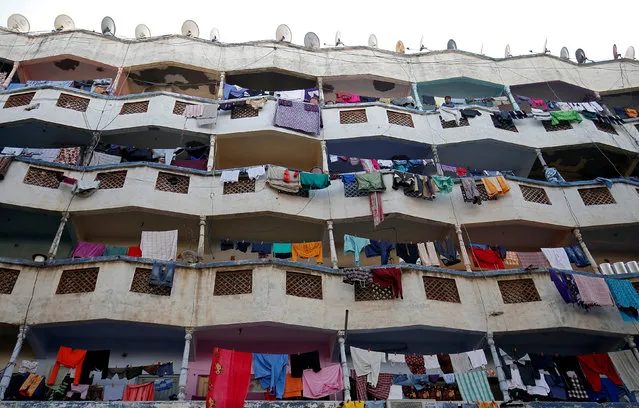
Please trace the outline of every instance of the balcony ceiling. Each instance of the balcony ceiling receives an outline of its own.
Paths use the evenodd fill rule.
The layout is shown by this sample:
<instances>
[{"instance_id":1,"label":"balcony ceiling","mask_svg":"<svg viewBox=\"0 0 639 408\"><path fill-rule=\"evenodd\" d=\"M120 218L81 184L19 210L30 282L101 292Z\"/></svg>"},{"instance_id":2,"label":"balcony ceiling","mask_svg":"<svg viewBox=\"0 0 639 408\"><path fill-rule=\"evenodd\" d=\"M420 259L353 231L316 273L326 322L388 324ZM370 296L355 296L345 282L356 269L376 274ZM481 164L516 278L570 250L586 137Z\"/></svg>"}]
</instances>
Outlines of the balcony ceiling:
<instances>
[{"instance_id":1,"label":"balcony ceiling","mask_svg":"<svg viewBox=\"0 0 639 408\"><path fill-rule=\"evenodd\" d=\"M438 149L440 161L443 164L459 167L464 167L473 170L498 170L500 171L509 170L513 171L516 176L527 177L536 159L536 155L535 150L512 144L491 140L481 140L461 143L441 145Z\"/></svg>"},{"instance_id":2,"label":"balcony ceiling","mask_svg":"<svg viewBox=\"0 0 639 408\"><path fill-rule=\"evenodd\" d=\"M504 85L499 84L466 77L459 77L455 78L443 79L433 81L421 82L417 84L418 94L422 95L443 97L448 95L454 98L479 98L501 96L504 90Z\"/></svg>"},{"instance_id":3,"label":"balcony ceiling","mask_svg":"<svg viewBox=\"0 0 639 408\"><path fill-rule=\"evenodd\" d=\"M510 86L511 93L514 95L519 95L537 99L570 102L580 102L586 100L590 100L595 95L591 90L561 81L549 81L517 85Z\"/></svg>"}]
</instances>

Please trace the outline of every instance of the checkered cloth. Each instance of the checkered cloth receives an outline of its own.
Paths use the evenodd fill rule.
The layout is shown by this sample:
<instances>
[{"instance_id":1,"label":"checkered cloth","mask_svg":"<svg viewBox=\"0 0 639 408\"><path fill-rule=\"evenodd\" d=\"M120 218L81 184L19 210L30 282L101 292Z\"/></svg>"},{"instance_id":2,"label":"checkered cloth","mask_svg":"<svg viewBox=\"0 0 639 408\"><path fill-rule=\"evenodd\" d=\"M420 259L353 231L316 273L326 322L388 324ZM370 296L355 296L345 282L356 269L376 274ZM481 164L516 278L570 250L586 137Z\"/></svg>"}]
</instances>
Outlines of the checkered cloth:
<instances>
[{"instance_id":1,"label":"checkered cloth","mask_svg":"<svg viewBox=\"0 0 639 408\"><path fill-rule=\"evenodd\" d=\"M351 377L355 380L357 396L357 400L364 401L368 400L371 398L382 400L386 400L388 398L392 384L392 374L384 373L379 374L377 386L374 387L367 383L366 376L356 376L355 370L351 370Z\"/></svg>"},{"instance_id":2,"label":"checkered cloth","mask_svg":"<svg viewBox=\"0 0 639 408\"><path fill-rule=\"evenodd\" d=\"M569 384L567 384L567 395L569 399L585 400L589 400L589 397L583 385L580 380L576 375L568 376L569 380Z\"/></svg>"},{"instance_id":3,"label":"checkered cloth","mask_svg":"<svg viewBox=\"0 0 639 408\"><path fill-rule=\"evenodd\" d=\"M539 252L516 252L517 256L519 259L521 266L525 268L530 266L544 268L549 268L550 266L546 258L541 251Z\"/></svg>"},{"instance_id":4,"label":"checkered cloth","mask_svg":"<svg viewBox=\"0 0 639 408\"><path fill-rule=\"evenodd\" d=\"M426 374L424 359L423 355L407 354L405 357L406 362L412 374Z\"/></svg>"},{"instance_id":5,"label":"checkered cloth","mask_svg":"<svg viewBox=\"0 0 639 408\"><path fill-rule=\"evenodd\" d=\"M611 296L610 291L605 279L598 277L591 277L578 274L572 274L573 278L581 296L581 300L587 305L614 306Z\"/></svg>"},{"instance_id":6,"label":"checkered cloth","mask_svg":"<svg viewBox=\"0 0 639 408\"><path fill-rule=\"evenodd\" d=\"M356 389L357 399L360 401L365 401L367 398L367 386L366 375L361 376L357 376L355 370L351 370L351 378L355 379ZM381 372L380 375L381 377Z\"/></svg>"},{"instance_id":7,"label":"checkered cloth","mask_svg":"<svg viewBox=\"0 0 639 408\"><path fill-rule=\"evenodd\" d=\"M169 231L143 231L141 237L141 242L140 246L142 253L142 257L152 259L167 261L172 261L176 260L178 234L178 230L171 230Z\"/></svg>"},{"instance_id":8,"label":"checkered cloth","mask_svg":"<svg viewBox=\"0 0 639 408\"><path fill-rule=\"evenodd\" d=\"M515 269L517 268L521 268L521 264L516 252L512 251L507 251L506 253L506 257L503 261L505 268L511 268Z\"/></svg>"}]
</instances>

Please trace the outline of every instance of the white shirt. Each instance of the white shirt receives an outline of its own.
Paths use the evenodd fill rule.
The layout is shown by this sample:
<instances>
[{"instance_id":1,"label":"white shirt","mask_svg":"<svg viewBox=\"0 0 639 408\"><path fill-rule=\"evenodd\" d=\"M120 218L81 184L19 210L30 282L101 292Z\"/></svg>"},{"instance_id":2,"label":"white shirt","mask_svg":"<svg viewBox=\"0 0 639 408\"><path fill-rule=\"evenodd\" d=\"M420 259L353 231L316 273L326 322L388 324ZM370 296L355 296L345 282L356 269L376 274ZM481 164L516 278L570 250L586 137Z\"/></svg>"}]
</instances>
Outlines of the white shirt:
<instances>
[{"instance_id":1,"label":"white shirt","mask_svg":"<svg viewBox=\"0 0 639 408\"><path fill-rule=\"evenodd\" d=\"M382 362L386 362L386 353L370 351L353 347L350 347L351 356L354 368L357 376L367 375L367 381L375 388L377 384Z\"/></svg>"}]
</instances>

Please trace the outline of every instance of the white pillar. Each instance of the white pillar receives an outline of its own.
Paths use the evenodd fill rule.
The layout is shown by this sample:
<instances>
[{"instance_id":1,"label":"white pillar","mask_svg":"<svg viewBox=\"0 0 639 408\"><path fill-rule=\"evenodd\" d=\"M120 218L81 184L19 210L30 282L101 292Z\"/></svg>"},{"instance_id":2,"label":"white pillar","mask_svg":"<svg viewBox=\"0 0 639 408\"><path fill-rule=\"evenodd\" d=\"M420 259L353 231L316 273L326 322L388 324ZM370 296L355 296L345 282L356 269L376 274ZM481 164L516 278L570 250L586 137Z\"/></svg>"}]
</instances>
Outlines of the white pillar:
<instances>
[{"instance_id":1,"label":"white pillar","mask_svg":"<svg viewBox=\"0 0 639 408\"><path fill-rule=\"evenodd\" d=\"M117 71L117 72L116 76L112 82L110 87L109 88L108 93L112 95L116 95L118 91L118 88L119 84L123 71L123 67L119 67Z\"/></svg>"},{"instance_id":2,"label":"white pillar","mask_svg":"<svg viewBox=\"0 0 639 408\"><path fill-rule=\"evenodd\" d=\"M0 86L0 88L5 89L7 89L19 67L20 63L18 60L13 63L13 67L11 71L8 75L5 80Z\"/></svg>"},{"instance_id":3,"label":"white pillar","mask_svg":"<svg viewBox=\"0 0 639 408\"><path fill-rule=\"evenodd\" d=\"M510 88L507 84L505 87L505 91L510 102L513 106L513 110L515 111L519 111L521 110L515 99L511 92Z\"/></svg>"},{"instance_id":4,"label":"white pillar","mask_svg":"<svg viewBox=\"0 0 639 408\"><path fill-rule=\"evenodd\" d=\"M472 270L471 264L469 258L468 253L465 246L462 233L461 227L459 224L455 224L455 229L457 236L460 248L460 251L463 263L464 263L466 271L471 272Z\"/></svg>"},{"instance_id":5,"label":"white pillar","mask_svg":"<svg viewBox=\"0 0 639 408\"><path fill-rule=\"evenodd\" d=\"M65 212L62 216L58 229L56 233L48 254L48 260L54 260L56 256L65 225L68 220L70 215L69 212Z\"/></svg>"},{"instance_id":6,"label":"white pillar","mask_svg":"<svg viewBox=\"0 0 639 408\"><path fill-rule=\"evenodd\" d=\"M217 92L217 99L219 100L223 100L224 98L224 87L226 79L226 73L221 71L220 75L220 79Z\"/></svg>"},{"instance_id":7,"label":"white pillar","mask_svg":"<svg viewBox=\"0 0 639 408\"><path fill-rule=\"evenodd\" d=\"M15 346L12 354L3 374L2 378L0 380L0 400L4 399L6 389L7 389L10 383L11 377L13 373L16 362L22 347L23 342L26 337L26 334L29 328L29 325L22 325L19 329Z\"/></svg>"},{"instance_id":8,"label":"white pillar","mask_svg":"<svg viewBox=\"0 0 639 408\"><path fill-rule=\"evenodd\" d=\"M186 396L185 392L187 383L188 369L190 351L191 343L192 338L194 329L188 326L185 330L185 342L184 346L182 363L179 378L179 387L178 400L184 401Z\"/></svg>"},{"instance_id":9,"label":"white pillar","mask_svg":"<svg viewBox=\"0 0 639 408\"><path fill-rule=\"evenodd\" d=\"M94 151L99 141L100 134L101 133L96 131L92 133L92 139L89 146L86 147L82 164L84 166L88 166L91 160Z\"/></svg>"},{"instance_id":10,"label":"white pillar","mask_svg":"<svg viewBox=\"0 0 639 408\"><path fill-rule=\"evenodd\" d=\"M541 164L544 169L545 169L548 167L546 162L545 161L540 148L536 148L535 150L537 157Z\"/></svg>"},{"instance_id":11,"label":"white pillar","mask_svg":"<svg viewBox=\"0 0 639 408\"><path fill-rule=\"evenodd\" d=\"M584 241L581 233L579 228L574 228L573 233L582 249L582 250L587 258L591 264L591 267L594 273L600 273L599 270L598 266L594 258L588 249Z\"/></svg>"},{"instance_id":12,"label":"white pillar","mask_svg":"<svg viewBox=\"0 0 639 408\"><path fill-rule=\"evenodd\" d=\"M498 357L498 353L495 344L492 332L487 332L487 340L489 345L493 360L496 370L499 383L499 387L503 394L504 402L510 401L510 397L508 391L508 387L503 369L501 365L500 359Z\"/></svg>"},{"instance_id":13,"label":"white pillar","mask_svg":"<svg viewBox=\"0 0 639 408\"><path fill-rule=\"evenodd\" d=\"M431 148L433 156L433 159L435 163L437 174L437 175L442 176L443 172L439 158L437 145L432 145Z\"/></svg>"},{"instance_id":14,"label":"white pillar","mask_svg":"<svg viewBox=\"0 0 639 408\"><path fill-rule=\"evenodd\" d=\"M207 162L207 171L211 172L215 168L216 142L216 137L213 133L210 136L210 147L209 154Z\"/></svg>"},{"instance_id":15,"label":"white pillar","mask_svg":"<svg viewBox=\"0 0 639 408\"><path fill-rule=\"evenodd\" d=\"M413 98L417 107L420 111L423 111L423 107L421 99L418 94L417 85L416 83L411 83L412 93Z\"/></svg>"},{"instance_id":16,"label":"white pillar","mask_svg":"<svg viewBox=\"0 0 639 408\"><path fill-rule=\"evenodd\" d=\"M348 368L345 349L345 333L343 330L339 330L337 336L338 334L338 340L340 352L340 357L343 377L344 389L344 401L351 401L350 390L350 386Z\"/></svg>"},{"instance_id":17,"label":"white pillar","mask_svg":"<svg viewBox=\"0 0 639 408\"><path fill-rule=\"evenodd\" d=\"M319 93L319 100L320 104L324 104L325 102L324 94L323 89L323 79L322 77L318 77L317 80L317 85Z\"/></svg>"},{"instance_id":18,"label":"white pillar","mask_svg":"<svg viewBox=\"0 0 639 408\"><path fill-rule=\"evenodd\" d=\"M199 230L199 236L197 253L201 260L204 256L205 238L206 216L202 215L201 217L200 215Z\"/></svg>"},{"instance_id":19,"label":"white pillar","mask_svg":"<svg viewBox=\"0 0 639 408\"><path fill-rule=\"evenodd\" d=\"M338 258L335 243L333 229L333 221L328 219L327 224L329 239L330 253L332 268L334 269L338 269Z\"/></svg>"},{"instance_id":20,"label":"white pillar","mask_svg":"<svg viewBox=\"0 0 639 408\"><path fill-rule=\"evenodd\" d=\"M325 174L329 174L329 169L328 156L326 142L325 140L322 140L321 143L322 164L322 169Z\"/></svg>"},{"instance_id":21,"label":"white pillar","mask_svg":"<svg viewBox=\"0 0 639 408\"><path fill-rule=\"evenodd\" d=\"M637 348L637 346L634 340L634 336L632 335L627 335L625 339L629 347L633 353L636 359L639 361L639 352Z\"/></svg>"}]
</instances>

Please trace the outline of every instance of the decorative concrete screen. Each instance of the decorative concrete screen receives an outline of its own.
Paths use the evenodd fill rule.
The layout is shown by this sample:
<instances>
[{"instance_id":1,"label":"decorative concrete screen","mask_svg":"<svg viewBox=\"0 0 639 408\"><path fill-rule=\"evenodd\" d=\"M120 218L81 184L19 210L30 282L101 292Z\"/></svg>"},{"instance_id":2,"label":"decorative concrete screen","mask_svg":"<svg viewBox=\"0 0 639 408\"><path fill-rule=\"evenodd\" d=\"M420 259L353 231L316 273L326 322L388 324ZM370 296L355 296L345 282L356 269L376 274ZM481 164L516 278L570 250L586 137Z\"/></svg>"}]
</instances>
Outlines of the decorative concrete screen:
<instances>
[{"instance_id":1,"label":"decorative concrete screen","mask_svg":"<svg viewBox=\"0 0 639 408\"><path fill-rule=\"evenodd\" d=\"M569 122L565 121L561 121L556 125L552 125L552 121L550 120L544 120L542 121L541 121L544 127L547 132L557 131L568 130L573 129L572 125Z\"/></svg>"},{"instance_id":2,"label":"decorative concrete screen","mask_svg":"<svg viewBox=\"0 0 639 408\"><path fill-rule=\"evenodd\" d=\"M244 294L252 294L252 282L253 270L241 270L239 271L216 272L213 296L222 296Z\"/></svg>"},{"instance_id":3,"label":"decorative concrete screen","mask_svg":"<svg viewBox=\"0 0 639 408\"><path fill-rule=\"evenodd\" d=\"M435 300L444 302L461 303L455 279L447 278L442 278L423 276L423 281L426 298L430 300Z\"/></svg>"},{"instance_id":4,"label":"decorative concrete screen","mask_svg":"<svg viewBox=\"0 0 639 408\"><path fill-rule=\"evenodd\" d=\"M8 269L4 268L0 268L0 294L11 294L17 280L19 276L20 272L19 270Z\"/></svg>"},{"instance_id":5,"label":"decorative concrete screen","mask_svg":"<svg viewBox=\"0 0 639 408\"><path fill-rule=\"evenodd\" d=\"M255 181L247 178L244 179L240 178L238 182L232 183L224 183L223 190L223 194L227 195L230 194L238 194L251 193L255 192Z\"/></svg>"},{"instance_id":6,"label":"decorative concrete screen","mask_svg":"<svg viewBox=\"0 0 639 408\"><path fill-rule=\"evenodd\" d=\"M597 129L604 132L615 135L619 135L618 134L615 128L612 124L606 123L596 120L595 119L594 123Z\"/></svg>"},{"instance_id":7,"label":"decorative concrete screen","mask_svg":"<svg viewBox=\"0 0 639 408\"><path fill-rule=\"evenodd\" d=\"M120 115L130 114L145 113L148 111L149 101L143 101L139 102L126 103L121 107Z\"/></svg>"},{"instance_id":8,"label":"decorative concrete screen","mask_svg":"<svg viewBox=\"0 0 639 408\"><path fill-rule=\"evenodd\" d=\"M174 105L174 108L172 113L176 115L183 115L185 110L186 106L191 105L196 105L194 104L180 101L176 101Z\"/></svg>"},{"instance_id":9,"label":"decorative concrete screen","mask_svg":"<svg viewBox=\"0 0 639 408\"><path fill-rule=\"evenodd\" d=\"M118 171L98 173L95 180L100 182L99 189L114 189L123 188L127 174L126 170L122 171Z\"/></svg>"},{"instance_id":10,"label":"decorative concrete screen","mask_svg":"<svg viewBox=\"0 0 639 408\"><path fill-rule=\"evenodd\" d=\"M33 167L29 167L27 172L23 181L26 184L55 189L59 187L63 173L55 171Z\"/></svg>"},{"instance_id":11,"label":"decorative concrete screen","mask_svg":"<svg viewBox=\"0 0 639 408\"><path fill-rule=\"evenodd\" d=\"M550 200L546 193L545 189L541 188L522 185L520 183L519 187L522 193L524 200L530 202L548 205L552 205Z\"/></svg>"},{"instance_id":12,"label":"decorative concrete screen","mask_svg":"<svg viewBox=\"0 0 639 408\"><path fill-rule=\"evenodd\" d=\"M30 104L36 93L37 92L32 92L28 93L25 93L14 95L9 96L4 105L3 108L10 108L15 107L26 106Z\"/></svg>"},{"instance_id":13,"label":"decorative concrete screen","mask_svg":"<svg viewBox=\"0 0 639 408\"><path fill-rule=\"evenodd\" d=\"M56 294L86 293L95 291L99 268L83 268L85 269L64 270L60 279L57 289Z\"/></svg>"},{"instance_id":14,"label":"decorative concrete screen","mask_svg":"<svg viewBox=\"0 0 639 408\"><path fill-rule=\"evenodd\" d=\"M581 197L583 202L586 206L597 205L617 204L613 197L608 188L604 187L598 187L596 188L577 189Z\"/></svg>"},{"instance_id":15,"label":"decorative concrete screen","mask_svg":"<svg viewBox=\"0 0 639 408\"><path fill-rule=\"evenodd\" d=\"M66 109L75 110L81 112L86 112L90 101L90 99L78 97L78 96L67 94L61 93L57 101L56 106Z\"/></svg>"},{"instance_id":16,"label":"decorative concrete screen","mask_svg":"<svg viewBox=\"0 0 639 408\"><path fill-rule=\"evenodd\" d=\"M531 279L515 279L511 280L501 280L497 282L502 296L504 304L523 303L541 301L541 300L533 280Z\"/></svg>"},{"instance_id":17,"label":"decorative concrete screen","mask_svg":"<svg viewBox=\"0 0 639 408\"><path fill-rule=\"evenodd\" d=\"M470 126L468 119L463 117L460 119L459 124L455 121L454 120L450 121L444 121L440 116L440 119L441 125L443 129L454 128L468 126Z\"/></svg>"},{"instance_id":18,"label":"decorative concrete screen","mask_svg":"<svg viewBox=\"0 0 639 408\"><path fill-rule=\"evenodd\" d=\"M243 118L256 117L259 115L259 111L251 106L247 104L239 104L237 105L233 105L231 111L231 119L239 119Z\"/></svg>"},{"instance_id":19,"label":"decorative concrete screen","mask_svg":"<svg viewBox=\"0 0 639 408\"><path fill-rule=\"evenodd\" d=\"M286 294L299 297L304 297L316 299L323 299L322 284L322 278L321 276L291 272L286 272Z\"/></svg>"},{"instance_id":20,"label":"decorative concrete screen","mask_svg":"<svg viewBox=\"0 0 639 408\"><path fill-rule=\"evenodd\" d=\"M155 188L156 190L177 193L184 194L188 194L190 178L186 176L163 172L159 172L158 175Z\"/></svg>"},{"instance_id":21,"label":"decorative concrete screen","mask_svg":"<svg viewBox=\"0 0 639 408\"><path fill-rule=\"evenodd\" d=\"M156 285L150 285L149 283L151 275L152 270L147 268L136 268L130 289L131 292L143 293L147 294L163 296L171 296L171 287L160 286Z\"/></svg>"},{"instance_id":22,"label":"decorative concrete screen","mask_svg":"<svg viewBox=\"0 0 639 408\"><path fill-rule=\"evenodd\" d=\"M364 109L357 109L353 110L343 110L339 112L340 116L340 124L349 124L366 123L367 119L366 110Z\"/></svg>"},{"instance_id":23,"label":"decorative concrete screen","mask_svg":"<svg viewBox=\"0 0 639 408\"><path fill-rule=\"evenodd\" d=\"M393 293L391 287L383 288L379 285L375 283L371 283L364 285L357 283L354 285L355 301L371 301L386 300L390 300L394 299Z\"/></svg>"},{"instance_id":24,"label":"decorative concrete screen","mask_svg":"<svg viewBox=\"0 0 639 408\"><path fill-rule=\"evenodd\" d=\"M413 122L412 115L405 113L403 113L387 110L387 116L389 124L392 124L414 128L414 124Z\"/></svg>"}]
</instances>

